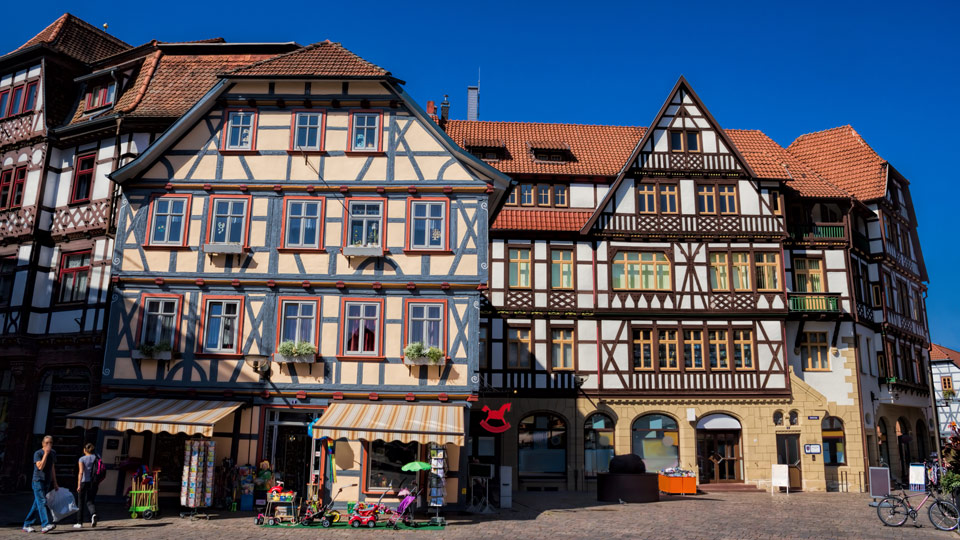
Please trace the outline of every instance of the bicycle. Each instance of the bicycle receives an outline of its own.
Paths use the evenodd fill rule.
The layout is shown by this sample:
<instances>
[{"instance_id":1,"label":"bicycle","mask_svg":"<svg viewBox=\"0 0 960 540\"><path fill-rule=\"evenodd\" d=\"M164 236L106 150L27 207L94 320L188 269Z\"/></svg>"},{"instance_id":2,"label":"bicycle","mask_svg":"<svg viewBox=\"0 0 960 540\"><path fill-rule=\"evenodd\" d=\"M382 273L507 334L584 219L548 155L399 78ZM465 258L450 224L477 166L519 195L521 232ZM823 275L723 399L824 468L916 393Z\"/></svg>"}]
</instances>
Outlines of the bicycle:
<instances>
[{"instance_id":1,"label":"bicycle","mask_svg":"<svg viewBox=\"0 0 960 540\"><path fill-rule=\"evenodd\" d=\"M928 517L936 529L944 531L956 530L960 524L960 511L953 503L941 498L933 488L928 487L925 491L923 500L915 507L911 505L910 498L920 496L919 492L908 496L904 487L900 486L900 496L888 495L881 500L877 507L878 518L887 526L896 527L902 526L908 518L912 518L916 527L922 526L917 522L918 512L932 496L934 500L928 510Z\"/></svg>"}]
</instances>

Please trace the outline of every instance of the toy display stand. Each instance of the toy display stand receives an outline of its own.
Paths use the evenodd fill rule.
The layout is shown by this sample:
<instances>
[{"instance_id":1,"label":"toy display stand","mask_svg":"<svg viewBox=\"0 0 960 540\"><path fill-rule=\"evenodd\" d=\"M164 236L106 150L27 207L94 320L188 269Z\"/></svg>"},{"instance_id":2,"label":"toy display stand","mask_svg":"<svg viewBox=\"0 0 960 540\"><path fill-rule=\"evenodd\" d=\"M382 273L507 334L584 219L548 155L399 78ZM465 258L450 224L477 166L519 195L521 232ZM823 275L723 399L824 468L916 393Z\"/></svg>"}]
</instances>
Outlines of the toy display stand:
<instances>
[{"instance_id":1,"label":"toy display stand","mask_svg":"<svg viewBox=\"0 0 960 540\"><path fill-rule=\"evenodd\" d=\"M136 475L132 476L131 490L129 491L130 499L129 511L133 520L141 516L147 520L153 519L159 513L158 500L158 482L160 470L155 470L150 474Z\"/></svg>"},{"instance_id":2,"label":"toy display stand","mask_svg":"<svg viewBox=\"0 0 960 540\"><path fill-rule=\"evenodd\" d=\"M190 439L185 442L183 473L180 500L181 506L189 510L180 512L180 518L201 519L209 519L210 514L198 511L202 508L212 508L215 486L215 442L210 440L196 439Z\"/></svg>"},{"instance_id":3,"label":"toy display stand","mask_svg":"<svg viewBox=\"0 0 960 540\"><path fill-rule=\"evenodd\" d=\"M431 442L429 446L430 467L431 465L429 480L427 497L428 507L435 509L435 514L430 520L429 525L445 526L446 522L444 517L440 516L440 510L445 504L445 498L446 488L445 484L447 464L446 449L442 446Z\"/></svg>"},{"instance_id":4,"label":"toy display stand","mask_svg":"<svg viewBox=\"0 0 960 540\"><path fill-rule=\"evenodd\" d=\"M263 514L263 519L267 525L275 526L284 523L289 523L294 524L298 522L298 515L299 505L295 491L292 497L282 500L275 500L269 497L268 498L265 510Z\"/></svg>"}]
</instances>

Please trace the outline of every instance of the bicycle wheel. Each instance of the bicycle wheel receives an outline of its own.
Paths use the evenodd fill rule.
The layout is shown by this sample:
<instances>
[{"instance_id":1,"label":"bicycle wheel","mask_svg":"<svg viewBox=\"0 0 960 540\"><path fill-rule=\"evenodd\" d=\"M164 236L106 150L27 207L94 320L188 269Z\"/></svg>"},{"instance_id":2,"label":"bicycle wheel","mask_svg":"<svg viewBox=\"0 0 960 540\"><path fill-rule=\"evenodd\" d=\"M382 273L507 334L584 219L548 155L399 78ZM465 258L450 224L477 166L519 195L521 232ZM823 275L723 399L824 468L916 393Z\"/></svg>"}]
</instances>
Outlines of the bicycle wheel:
<instances>
[{"instance_id":1,"label":"bicycle wheel","mask_svg":"<svg viewBox=\"0 0 960 540\"><path fill-rule=\"evenodd\" d=\"M899 527L905 523L909 515L909 511L904 501L899 498L888 496L881 500L877 507L878 518L886 525L893 527Z\"/></svg>"},{"instance_id":2,"label":"bicycle wheel","mask_svg":"<svg viewBox=\"0 0 960 540\"><path fill-rule=\"evenodd\" d=\"M945 531L950 531L956 529L960 523L960 512L954 504L948 501L942 500L935 500L928 510L928 515L931 522L938 530Z\"/></svg>"}]
</instances>

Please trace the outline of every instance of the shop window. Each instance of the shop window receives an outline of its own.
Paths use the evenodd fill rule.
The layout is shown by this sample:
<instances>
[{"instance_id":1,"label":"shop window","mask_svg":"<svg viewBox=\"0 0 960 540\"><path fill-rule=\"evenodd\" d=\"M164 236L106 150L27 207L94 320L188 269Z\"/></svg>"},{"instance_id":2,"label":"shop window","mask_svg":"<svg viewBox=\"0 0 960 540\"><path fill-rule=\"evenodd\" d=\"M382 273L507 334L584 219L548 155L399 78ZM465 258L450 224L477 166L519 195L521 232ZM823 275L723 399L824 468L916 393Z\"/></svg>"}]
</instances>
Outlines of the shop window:
<instances>
[{"instance_id":1,"label":"shop window","mask_svg":"<svg viewBox=\"0 0 960 540\"><path fill-rule=\"evenodd\" d=\"M846 464L845 455L845 447L843 421L838 418L833 416L826 416L821 423L822 432L823 452L823 460L825 465L830 465L834 466Z\"/></svg>"},{"instance_id":2,"label":"shop window","mask_svg":"<svg viewBox=\"0 0 960 540\"><path fill-rule=\"evenodd\" d=\"M284 248L317 249L322 247L323 199L290 199L286 201L284 230Z\"/></svg>"},{"instance_id":3,"label":"shop window","mask_svg":"<svg viewBox=\"0 0 960 540\"><path fill-rule=\"evenodd\" d=\"M252 150L255 146L255 134L256 112L252 110L229 110L227 113L227 118L225 134L225 139L223 147L224 150Z\"/></svg>"},{"instance_id":4,"label":"shop window","mask_svg":"<svg viewBox=\"0 0 960 540\"><path fill-rule=\"evenodd\" d=\"M555 328L551 330L551 360L552 369L557 370L567 370L574 369L575 365L574 328Z\"/></svg>"},{"instance_id":5,"label":"shop window","mask_svg":"<svg viewBox=\"0 0 960 540\"><path fill-rule=\"evenodd\" d=\"M612 267L612 283L614 289L625 290L671 290L671 264L664 253L619 252L614 257Z\"/></svg>"},{"instance_id":6,"label":"shop window","mask_svg":"<svg viewBox=\"0 0 960 540\"><path fill-rule=\"evenodd\" d=\"M447 222L446 217L447 202L441 201L412 201L410 207L412 225L410 232L409 246L413 249L432 250L440 250L447 248L446 237Z\"/></svg>"},{"instance_id":7,"label":"shop window","mask_svg":"<svg viewBox=\"0 0 960 540\"><path fill-rule=\"evenodd\" d=\"M530 328L508 328L507 337L507 368L522 369L529 368L531 364L531 332Z\"/></svg>"},{"instance_id":8,"label":"shop window","mask_svg":"<svg viewBox=\"0 0 960 540\"><path fill-rule=\"evenodd\" d=\"M637 418L632 424L632 452L644 460L647 472L656 472L667 468L679 466L679 432L677 422L669 416L657 414L649 414Z\"/></svg>"},{"instance_id":9,"label":"shop window","mask_svg":"<svg viewBox=\"0 0 960 540\"><path fill-rule=\"evenodd\" d=\"M509 251L508 271L509 269L509 286L512 288L531 288L531 273L530 275L531 264L530 249L512 248Z\"/></svg>"},{"instance_id":10,"label":"shop window","mask_svg":"<svg viewBox=\"0 0 960 540\"><path fill-rule=\"evenodd\" d=\"M15 278L15 274L18 258L15 256L0 258L0 306L8 306L12 299L12 295Z\"/></svg>"},{"instance_id":11,"label":"shop window","mask_svg":"<svg viewBox=\"0 0 960 540\"><path fill-rule=\"evenodd\" d=\"M208 242L214 244L233 244L242 245L246 243L246 231L248 203L248 199L228 198L211 198L211 204L212 210L211 229L208 233Z\"/></svg>"},{"instance_id":12,"label":"shop window","mask_svg":"<svg viewBox=\"0 0 960 540\"><path fill-rule=\"evenodd\" d=\"M322 112L309 112L305 111L295 113L295 125L294 148L296 150L318 151L322 149Z\"/></svg>"},{"instance_id":13,"label":"shop window","mask_svg":"<svg viewBox=\"0 0 960 540\"><path fill-rule=\"evenodd\" d=\"M795 410L789 412L789 425L794 426L799 424L799 413Z\"/></svg>"},{"instance_id":14,"label":"shop window","mask_svg":"<svg viewBox=\"0 0 960 540\"><path fill-rule=\"evenodd\" d=\"M439 302L429 303L409 303L408 308L408 326L407 343L420 342L425 348L436 347L445 352L446 345L443 341L444 317L444 304Z\"/></svg>"},{"instance_id":15,"label":"shop window","mask_svg":"<svg viewBox=\"0 0 960 540\"><path fill-rule=\"evenodd\" d=\"M573 255L573 250L560 250L556 249L551 251L551 289L568 290L573 289L573 276L574 272Z\"/></svg>"},{"instance_id":16,"label":"shop window","mask_svg":"<svg viewBox=\"0 0 960 540\"><path fill-rule=\"evenodd\" d=\"M70 203L74 203L85 202L90 200L94 177L96 158L96 153L90 153L77 157L76 162L76 167L74 173L73 184L71 192Z\"/></svg>"},{"instance_id":17,"label":"shop window","mask_svg":"<svg viewBox=\"0 0 960 540\"><path fill-rule=\"evenodd\" d=\"M231 300L207 299L205 306L204 334L203 351L207 353L236 353L238 349L238 342L241 308L242 304L240 300Z\"/></svg>"},{"instance_id":18,"label":"shop window","mask_svg":"<svg viewBox=\"0 0 960 540\"><path fill-rule=\"evenodd\" d=\"M381 247L381 243L383 219L383 201L350 201L349 206L349 230L348 245L352 247Z\"/></svg>"},{"instance_id":19,"label":"shop window","mask_svg":"<svg viewBox=\"0 0 960 540\"><path fill-rule=\"evenodd\" d=\"M60 303L82 302L86 298L91 270L91 251L83 251L85 252L66 253L61 256L59 276L60 291L58 297Z\"/></svg>"},{"instance_id":20,"label":"shop window","mask_svg":"<svg viewBox=\"0 0 960 540\"><path fill-rule=\"evenodd\" d=\"M313 300L298 301L290 300L283 300L281 304L282 319L281 342L290 341L296 343L302 342L314 344L315 340L317 302Z\"/></svg>"},{"instance_id":21,"label":"shop window","mask_svg":"<svg viewBox=\"0 0 960 540\"><path fill-rule=\"evenodd\" d=\"M140 344L154 346L164 344L173 347L178 326L177 316L179 299L173 298L163 298L147 297L144 302L143 327Z\"/></svg>"},{"instance_id":22,"label":"shop window","mask_svg":"<svg viewBox=\"0 0 960 540\"><path fill-rule=\"evenodd\" d=\"M354 113L352 117L352 143L351 147L353 151L378 151L380 148L380 125L381 113Z\"/></svg>"},{"instance_id":23,"label":"shop window","mask_svg":"<svg viewBox=\"0 0 960 540\"><path fill-rule=\"evenodd\" d=\"M188 222L188 215L189 199L177 197L160 197L151 202L152 206L149 245L183 245L186 237L185 233Z\"/></svg>"},{"instance_id":24,"label":"shop window","mask_svg":"<svg viewBox=\"0 0 960 540\"><path fill-rule=\"evenodd\" d=\"M614 422L606 414L596 413L587 418L584 431L585 476L594 477L599 473L609 472L609 462L615 454L615 445Z\"/></svg>"},{"instance_id":25,"label":"shop window","mask_svg":"<svg viewBox=\"0 0 960 540\"><path fill-rule=\"evenodd\" d=\"M784 416L783 412L778 410L774 412L773 418L773 422L775 426L782 426L784 423Z\"/></svg>"},{"instance_id":26,"label":"shop window","mask_svg":"<svg viewBox=\"0 0 960 540\"><path fill-rule=\"evenodd\" d=\"M402 467L408 463L419 460L420 454L418 442L405 443L398 441L387 442L380 440L368 442L366 456L366 491L388 491L399 490L401 485L409 488L417 479L417 473L413 471L403 471Z\"/></svg>"},{"instance_id":27,"label":"shop window","mask_svg":"<svg viewBox=\"0 0 960 540\"><path fill-rule=\"evenodd\" d=\"M566 471L566 458L567 426L565 421L557 415L546 413L538 413L523 418L518 425L518 474L522 477L565 477Z\"/></svg>"},{"instance_id":28,"label":"shop window","mask_svg":"<svg viewBox=\"0 0 960 540\"><path fill-rule=\"evenodd\" d=\"M346 330L344 334L344 354L349 355L369 356L379 354L380 308L382 304L371 302L345 302L346 322Z\"/></svg>"}]
</instances>

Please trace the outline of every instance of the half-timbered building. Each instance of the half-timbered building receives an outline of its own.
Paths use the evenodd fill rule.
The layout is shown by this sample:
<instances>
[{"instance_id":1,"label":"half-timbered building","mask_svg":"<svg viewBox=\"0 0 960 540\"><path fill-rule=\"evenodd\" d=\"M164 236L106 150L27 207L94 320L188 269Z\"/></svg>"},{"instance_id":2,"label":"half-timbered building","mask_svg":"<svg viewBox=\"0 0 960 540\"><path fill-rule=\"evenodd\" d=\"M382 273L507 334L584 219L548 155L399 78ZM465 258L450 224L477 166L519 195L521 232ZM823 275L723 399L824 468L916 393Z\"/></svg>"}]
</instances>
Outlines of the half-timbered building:
<instances>
[{"instance_id":1,"label":"half-timbered building","mask_svg":"<svg viewBox=\"0 0 960 540\"><path fill-rule=\"evenodd\" d=\"M73 425L101 428L105 439L121 439L120 448L165 471L179 487L180 467L173 468L185 438L200 435L216 441L217 457L247 464L267 459L287 487L305 494L310 484L344 490L341 499L362 500L418 478L399 469L407 462L426 459L431 443L446 448L449 476L445 488L447 503L460 498L465 409L476 396L480 294L487 277L488 204L496 204L509 179L455 145L408 95L390 73L328 40L223 73L207 93L147 150L112 175L120 188L109 337L102 381L110 401L72 416ZM336 467L336 483L323 482L331 467Z\"/></svg>"},{"instance_id":2,"label":"half-timbered building","mask_svg":"<svg viewBox=\"0 0 960 540\"><path fill-rule=\"evenodd\" d=\"M700 484L747 483L768 488L772 464L789 464L791 487L811 490L863 488L868 444L862 435L871 418L861 414L863 390L856 325L861 317L852 278L850 218L857 199L758 130L723 130L686 81L681 78L648 128L472 121L438 120L457 143L512 177L515 185L496 214L490 241L491 275L482 329L481 400L472 425L477 459L513 466L518 489L578 489L590 486L613 454L638 453L652 470L677 466L697 472ZM502 409L509 402L508 430L484 434L485 411Z\"/></svg>"},{"instance_id":3,"label":"half-timbered building","mask_svg":"<svg viewBox=\"0 0 960 540\"><path fill-rule=\"evenodd\" d=\"M960 352L938 344L932 343L930 354L932 382L940 437L944 439L953 435L955 429L960 421L960 401L957 397L957 385L960 385Z\"/></svg>"}]
</instances>

